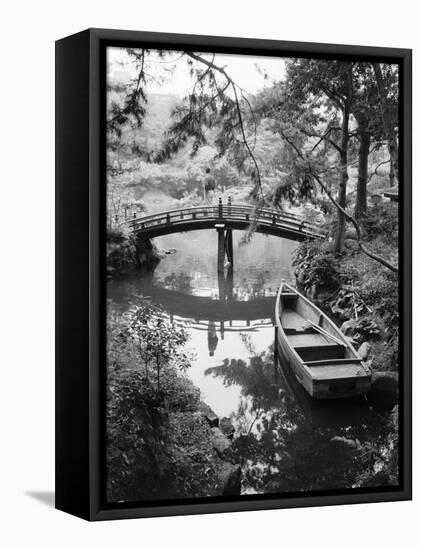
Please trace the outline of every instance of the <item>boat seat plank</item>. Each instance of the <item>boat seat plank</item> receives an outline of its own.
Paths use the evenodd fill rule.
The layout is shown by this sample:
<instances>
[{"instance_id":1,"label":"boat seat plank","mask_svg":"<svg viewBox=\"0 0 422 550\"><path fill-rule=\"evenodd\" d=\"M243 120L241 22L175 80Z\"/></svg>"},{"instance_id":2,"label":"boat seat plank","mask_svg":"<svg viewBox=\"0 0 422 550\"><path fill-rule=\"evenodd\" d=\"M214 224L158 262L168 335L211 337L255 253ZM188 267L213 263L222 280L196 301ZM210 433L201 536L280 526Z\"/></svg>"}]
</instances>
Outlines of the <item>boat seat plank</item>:
<instances>
[{"instance_id":1,"label":"boat seat plank","mask_svg":"<svg viewBox=\"0 0 422 550\"><path fill-rule=\"evenodd\" d=\"M345 356L346 347L332 342L324 342L317 345L295 345L294 348L296 352L305 363L312 361L335 359L343 359ZM308 337L309 335L304 336Z\"/></svg>"},{"instance_id":2,"label":"boat seat plank","mask_svg":"<svg viewBox=\"0 0 422 550\"><path fill-rule=\"evenodd\" d=\"M361 359L357 358L337 358L333 359L325 359L319 360L307 361L306 364L309 367L324 366L328 366L340 364L355 364L360 363L363 361Z\"/></svg>"},{"instance_id":3,"label":"boat seat plank","mask_svg":"<svg viewBox=\"0 0 422 550\"><path fill-rule=\"evenodd\" d=\"M348 363L343 363L331 366L328 368L322 365L312 367L312 377L316 380L328 380L350 378L354 378L360 376L369 376L368 372L359 364L352 362Z\"/></svg>"},{"instance_id":4,"label":"boat seat plank","mask_svg":"<svg viewBox=\"0 0 422 550\"><path fill-rule=\"evenodd\" d=\"M314 327L309 327L307 328L302 329L290 328L284 328L284 331L286 335L292 335L309 334L316 331L312 328Z\"/></svg>"},{"instance_id":5,"label":"boat seat plank","mask_svg":"<svg viewBox=\"0 0 422 550\"><path fill-rule=\"evenodd\" d=\"M288 339L292 346L296 349L307 348L307 349L317 347L317 348L329 346L330 347L335 346L339 346L335 342L327 337L319 333L315 332L312 332L303 334L299 333L293 333L288 335Z\"/></svg>"}]
</instances>

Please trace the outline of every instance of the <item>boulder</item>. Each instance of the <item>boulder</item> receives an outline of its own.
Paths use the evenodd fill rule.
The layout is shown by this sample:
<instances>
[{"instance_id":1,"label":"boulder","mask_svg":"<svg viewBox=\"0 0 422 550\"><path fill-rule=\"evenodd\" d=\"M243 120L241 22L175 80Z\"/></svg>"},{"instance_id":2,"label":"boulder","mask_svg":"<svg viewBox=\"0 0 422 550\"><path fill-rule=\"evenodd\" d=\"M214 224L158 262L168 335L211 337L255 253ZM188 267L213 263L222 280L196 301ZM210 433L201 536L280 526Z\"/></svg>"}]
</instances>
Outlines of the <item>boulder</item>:
<instances>
[{"instance_id":1,"label":"boulder","mask_svg":"<svg viewBox=\"0 0 422 550\"><path fill-rule=\"evenodd\" d=\"M377 409L386 411L392 409L397 404L399 397L399 385L398 374L394 372L377 372L372 375L372 383L371 388L367 395L369 400L372 402Z\"/></svg>"},{"instance_id":2,"label":"boulder","mask_svg":"<svg viewBox=\"0 0 422 550\"><path fill-rule=\"evenodd\" d=\"M356 240L348 238L346 240L345 238L344 244L347 249L355 251L359 249L359 246Z\"/></svg>"},{"instance_id":3,"label":"boulder","mask_svg":"<svg viewBox=\"0 0 422 550\"><path fill-rule=\"evenodd\" d=\"M211 427L217 427L219 423L219 418L211 408L210 406L205 403L201 401L199 406L199 410L201 414L202 418L203 418L208 422Z\"/></svg>"},{"instance_id":4,"label":"boulder","mask_svg":"<svg viewBox=\"0 0 422 550\"><path fill-rule=\"evenodd\" d=\"M219 428L215 427L211 429L212 433L212 443L213 447L217 453L221 458L228 459L233 459L233 454L231 450L231 444L229 440L223 433Z\"/></svg>"},{"instance_id":5,"label":"boulder","mask_svg":"<svg viewBox=\"0 0 422 550\"><path fill-rule=\"evenodd\" d=\"M227 438L232 439L235 432L235 428L229 418L225 417L222 417L219 423L219 427L220 429Z\"/></svg>"},{"instance_id":6,"label":"boulder","mask_svg":"<svg viewBox=\"0 0 422 550\"><path fill-rule=\"evenodd\" d=\"M364 360L364 361L368 359L370 351L371 351L371 345L367 342L363 342L359 348L358 351L359 356Z\"/></svg>"},{"instance_id":7,"label":"boulder","mask_svg":"<svg viewBox=\"0 0 422 550\"><path fill-rule=\"evenodd\" d=\"M137 258L137 262L139 266L144 266L148 268L155 267L163 257L155 246L150 239L137 236L134 240L134 244Z\"/></svg>"},{"instance_id":8,"label":"boulder","mask_svg":"<svg viewBox=\"0 0 422 550\"><path fill-rule=\"evenodd\" d=\"M349 319L342 324L340 328L341 332L346 335L352 332L355 325L355 321L353 319Z\"/></svg>"},{"instance_id":9,"label":"boulder","mask_svg":"<svg viewBox=\"0 0 422 550\"><path fill-rule=\"evenodd\" d=\"M353 240L357 240L357 233L355 228L350 228L346 230L345 235L345 239Z\"/></svg>"},{"instance_id":10,"label":"boulder","mask_svg":"<svg viewBox=\"0 0 422 550\"><path fill-rule=\"evenodd\" d=\"M224 496L236 495L240 495L241 489L241 470L240 465L234 465L229 462L223 462L223 463L218 475L221 494Z\"/></svg>"}]
</instances>

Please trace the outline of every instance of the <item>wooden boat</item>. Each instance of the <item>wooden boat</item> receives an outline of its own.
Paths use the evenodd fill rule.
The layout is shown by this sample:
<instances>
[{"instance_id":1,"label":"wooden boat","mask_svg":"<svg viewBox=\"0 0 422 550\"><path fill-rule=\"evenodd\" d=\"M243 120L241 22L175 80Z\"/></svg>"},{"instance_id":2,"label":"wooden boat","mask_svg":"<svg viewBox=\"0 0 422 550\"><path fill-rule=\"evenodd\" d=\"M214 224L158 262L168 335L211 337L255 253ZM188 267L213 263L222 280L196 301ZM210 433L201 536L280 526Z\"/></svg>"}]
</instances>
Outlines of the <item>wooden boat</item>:
<instances>
[{"instance_id":1,"label":"wooden boat","mask_svg":"<svg viewBox=\"0 0 422 550\"><path fill-rule=\"evenodd\" d=\"M282 359L287 362L301 384L312 397L322 399L348 397L364 394L369 391L371 384L371 372L345 336L329 318L315 305L287 283L282 282L277 296L275 316L277 331L277 347Z\"/></svg>"}]
</instances>

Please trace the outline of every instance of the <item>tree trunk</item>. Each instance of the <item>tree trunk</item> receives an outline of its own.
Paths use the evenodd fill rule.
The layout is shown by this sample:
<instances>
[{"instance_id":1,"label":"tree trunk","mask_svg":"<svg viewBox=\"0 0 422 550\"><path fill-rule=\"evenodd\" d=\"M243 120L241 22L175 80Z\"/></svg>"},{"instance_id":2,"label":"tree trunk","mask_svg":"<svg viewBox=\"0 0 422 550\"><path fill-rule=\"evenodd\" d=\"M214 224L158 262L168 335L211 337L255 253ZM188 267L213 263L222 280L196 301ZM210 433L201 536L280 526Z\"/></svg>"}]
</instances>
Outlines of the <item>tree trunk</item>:
<instances>
[{"instance_id":1,"label":"tree trunk","mask_svg":"<svg viewBox=\"0 0 422 550\"><path fill-rule=\"evenodd\" d=\"M346 206L346 196L348 176L347 164L348 160L349 123L350 111L349 101L345 100L341 130L340 161L339 185L338 198L338 203L344 210ZM341 253L344 248L344 241L346 222L344 213L339 209L337 212L337 227L335 236L334 249L335 253Z\"/></svg>"},{"instance_id":2,"label":"tree trunk","mask_svg":"<svg viewBox=\"0 0 422 550\"><path fill-rule=\"evenodd\" d=\"M392 161L391 163L391 154L390 157L390 162L389 179L390 187L393 187L395 182L394 169L394 165Z\"/></svg>"},{"instance_id":3,"label":"tree trunk","mask_svg":"<svg viewBox=\"0 0 422 550\"><path fill-rule=\"evenodd\" d=\"M367 131L366 126L359 127L360 142L359 153L358 176L355 210L355 218L358 219L367 212L367 191L368 169L368 161L370 145L370 135Z\"/></svg>"},{"instance_id":4,"label":"tree trunk","mask_svg":"<svg viewBox=\"0 0 422 550\"><path fill-rule=\"evenodd\" d=\"M379 63L372 63L376 79L379 99L380 100L382 120L383 122L384 133L388 143L388 147L392 169L396 182L398 182L399 177L398 146L394 126L387 103L387 96L385 88L385 84L381 68ZM393 183L390 177L390 186Z\"/></svg>"}]
</instances>

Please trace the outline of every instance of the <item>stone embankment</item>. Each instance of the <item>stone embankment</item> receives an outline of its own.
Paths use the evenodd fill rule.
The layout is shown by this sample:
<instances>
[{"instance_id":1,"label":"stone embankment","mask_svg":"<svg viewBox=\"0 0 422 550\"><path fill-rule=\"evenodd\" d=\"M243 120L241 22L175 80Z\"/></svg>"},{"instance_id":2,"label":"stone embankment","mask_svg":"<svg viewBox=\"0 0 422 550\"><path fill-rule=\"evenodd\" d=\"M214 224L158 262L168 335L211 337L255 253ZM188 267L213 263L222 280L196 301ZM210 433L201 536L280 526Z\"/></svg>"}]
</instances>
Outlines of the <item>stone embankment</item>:
<instances>
[{"instance_id":1,"label":"stone embankment","mask_svg":"<svg viewBox=\"0 0 422 550\"><path fill-rule=\"evenodd\" d=\"M201 401L200 410L201 416L207 421L211 428L212 436L212 444L220 463L218 476L219 482L218 492L224 496L235 495L240 495L241 489L241 467L236 461L233 451L231 447L235 431L234 427L230 420L226 417L219 418L211 408L205 403Z\"/></svg>"}]
</instances>

